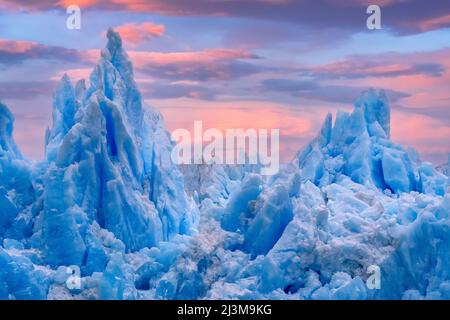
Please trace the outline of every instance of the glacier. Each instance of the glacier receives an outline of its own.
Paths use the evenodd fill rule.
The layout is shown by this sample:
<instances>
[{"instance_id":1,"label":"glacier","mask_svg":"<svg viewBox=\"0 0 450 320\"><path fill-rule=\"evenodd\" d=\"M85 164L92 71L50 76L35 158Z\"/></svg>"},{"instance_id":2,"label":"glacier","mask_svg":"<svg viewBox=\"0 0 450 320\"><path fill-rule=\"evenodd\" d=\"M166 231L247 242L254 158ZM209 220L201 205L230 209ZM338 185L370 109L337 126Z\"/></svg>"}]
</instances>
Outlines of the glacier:
<instances>
[{"instance_id":1,"label":"glacier","mask_svg":"<svg viewBox=\"0 0 450 320\"><path fill-rule=\"evenodd\" d=\"M352 112L338 112L335 121L330 113L317 136L292 160L271 177L260 176L257 165L174 165L169 157L174 146L159 111L144 104L134 79L133 68L118 33L110 29L107 33L108 43L90 77L88 87L83 79L74 84L64 75L54 94L52 124L45 136L45 159L37 163L23 157L13 138L14 115L0 102L0 299L450 299L450 193L448 171L421 160L415 150L405 148L391 140L390 106L383 91L367 90L358 97ZM381 272L379 288L368 288L370 266L377 266ZM75 286L69 285L74 278L73 269L77 272Z\"/></svg>"},{"instance_id":2,"label":"glacier","mask_svg":"<svg viewBox=\"0 0 450 320\"><path fill-rule=\"evenodd\" d=\"M450 154L448 154L448 159L447 163L440 165L436 167L437 170L445 175L450 176Z\"/></svg>"}]
</instances>

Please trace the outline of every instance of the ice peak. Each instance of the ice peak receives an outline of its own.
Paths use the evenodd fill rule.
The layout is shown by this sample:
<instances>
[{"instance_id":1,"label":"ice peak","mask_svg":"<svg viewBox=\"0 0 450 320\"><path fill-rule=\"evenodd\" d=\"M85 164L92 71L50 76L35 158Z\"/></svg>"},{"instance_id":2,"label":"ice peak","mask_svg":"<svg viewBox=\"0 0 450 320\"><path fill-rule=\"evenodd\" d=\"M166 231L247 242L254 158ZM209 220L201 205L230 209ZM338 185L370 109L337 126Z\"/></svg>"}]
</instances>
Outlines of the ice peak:
<instances>
[{"instance_id":1,"label":"ice peak","mask_svg":"<svg viewBox=\"0 0 450 320\"><path fill-rule=\"evenodd\" d=\"M14 120L14 117L10 111L7 106L0 102L0 151L11 152L14 157L19 157L20 159L21 155L14 141L12 136Z\"/></svg>"},{"instance_id":2,"label":"ice peak","mask_svg":"<svg viewBox=\"0 0 450 320\"><path fill-rule=\"evenodd\" d=\"M68 75L64 74L55 92L54 97L53 106L54 104L54 112L57 112L59 114L54 114L54 126L61 125L65 135L69 128L74 124L74 116L78 108L78 103L75 96L74 88L70 79Z\"/></svg>"},{"instance_id":3,"label":"ice peak","mask_svg":"<svg viewBox=\"0 0 450 320\"><path fill-rule=\"evenodd\" d=\"M75 123L75 115L80 106L79 102L76 97L72 83L68 75L64 73L55 91L53 98L52 124L52 128L47 130L46 137L46 156L48 160L53 158L55 149L63 138L69 131Z\"/></svg>"},{"instance_id":4,"label":"ice peak","mask_svg":"<svg viewBox=\"0 0 450 320\"><path fill-rule=\"evenodd\" d=\"M369 89L369 90L362 92L358 98L355 103L355 111L358 109L362 109L364 113L364 116L370 136L376 134L375 130L380 127L382 128L387 138L391 137L390 136L390 109L385 92L381 90L377 92L375 89Z\"/></svg>"},{"instance_id":5,"label":"ice peak","mask_svg":"<svg viewBox=\"0 0 450 320\"><path fill-rule=\"evenodd\" d=\"M131 90L136 91L132 64L127 54L122 45L122 40L119 34L110 27L107 32L107 39L108 39L106 47L101 51L101 59L98 65L102 71L100 72L106 72L106 76L112 77L107 82L115 82L116 75L113 73L118 72L123 81L122 86L126 87L126 90ZM93 76L100 79L105 77L105 75L97 75ZM94 82L94 88L96 79L91 79L91 83ZM94 70L94 74L100 71L98 70Z\"/></svg>"},{"instance_id":6,"label":"ice peak","mask_svg":"<svg viewBox=\"0 0 450 320\"><path fill-rule=\"evenodd\" d=\"M70 85L71 83L70 77L66 74L68 73L64 73L62 77L61 78L61 83L65 85Z\"/></svg>"},{"instance_id":7,"label":"ice peak","mask_svg":"<svg viewBox=\"0 0 450 320\"><path fill-rule=\"evenodd\" d=\"M107 48L112 56L114 56L117 52L122 50L122 40L118 32L116 32L111 28L109 28L107 32L107 40L108 38Z\"/></svg>"},{"instance_id":8,"label":"ice peak","mask_svg":"<svg viewBox=\"0 0 450 320\"><path fill-rule=\"evenodd\" d=\"M64 74L61 78L61 79L55 91L54 96L54 107L58 108L64 108L65 106L65 100L70 99L68 98L73 98L73 91L74 91L72 83L70 77L66 74Z\"/></svg>"},{"instance_id":9,"label":"ice peak","mask_svg":"<svg viewBox=\"0 0 450 320\"><path fill-rule=\"evenodd\" d=\"M374 186L382 190L388 189L394 193L416 191L443 195L446 183L438 174L426 167L421 167L417 157L402 146L390 141L390 109L384 92L371 89L362 93L356 101L354 111L350 114L342 112L338 113L333 128L331 114L327 116L319 134L295 159L302 170L303 179L311 181L317 185L322 186L332 183L341 175L349 176L355 183Z\"/></svg>"},{"instance_id":10,"label":"ice peak","mask_svg":"<svg viewBox=\"0 0 450 320\"><path fill-rule=\"evenodd\" d=\"M10 111L7 106L0 102L0 132L8 132L10 135L12 131L12 124L14 120L14 117Z\"/></svg>"},{"instance_id":11,"label":"ice peak","mask_svg":"<svg viewBox=\"0 0 450 320\"><path fill-rule=\"evenodd\" d=\"M112 63L117 70L122 73L128 73L131 68L131 64L127 55L122 45L122 40L119 33L115 31L110 27L107 32L107 43L106 47L101 54L102 58ZM131 80L130 78L125 80Z\"/></svg>"},{"instance_id":12,"label":"ice peak","mask_svg":"<svg viewBox=\"0 0 450 320\"><path fill-rule=\"evenodd\" d=\"M86 84L85 79L81 79L76 83L75 88L75 94L77 99L81 101L82 101L87 88L86 89Z\"/></svg>"},{"instance_id":13,"label":"ice peak","mask_svg":"<svg viewBox=\"0 0 450 320\"><path fill-rule=\"evenodd\" d=\"M319 139L319 143L321 147L323 147L327 145L330 142L332 130L332 114L330 113L328 113L325 119L320 132Z\"/></svg>"}]
</instances>

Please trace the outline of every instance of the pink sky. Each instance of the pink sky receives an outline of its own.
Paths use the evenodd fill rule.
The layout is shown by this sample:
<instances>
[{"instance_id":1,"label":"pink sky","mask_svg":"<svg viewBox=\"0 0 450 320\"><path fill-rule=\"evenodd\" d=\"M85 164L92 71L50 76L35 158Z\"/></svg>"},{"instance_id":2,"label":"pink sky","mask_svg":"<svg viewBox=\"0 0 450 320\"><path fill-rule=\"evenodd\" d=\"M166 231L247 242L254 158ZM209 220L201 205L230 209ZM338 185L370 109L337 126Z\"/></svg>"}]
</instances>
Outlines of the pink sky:
<instances>
[{"instance_id":1,"label":"pink sky","mask_svg":"<svg viewBox=\"0 0 450 320\"><path fill-rule=\"evenodd\" d=\"M70 1L46 0L37 2L0 0L0 22L9 27L0 30L0 99L11 108L16 117L15 137L24 153L30 158L42 158L44 133L51 120L51 98L58 81L65 72L74 80L88 77L105 44L105 31L111 26L120 32L135 68L135 77L146 103L162 111L169 130L180 128L191 129L195 120L202 120L206 126L222 129L230 128L281 129L281 158L288 162L318 131L327 112L335 113L340 109L349 111L360 92L371 87L386 90L392 109L392 136L394 140L419 151L422 158L438 164L446 160L450 149L450 4L434 2L426 5L419 0L390 0L376 1L354 0L347 2L331 0L304 1L282 0L235 1L179 0L132 1L118 0L111 1L97 0ZM383 11L383 30L370 32L365 28L366 8L368 2L380 4ZM65 4L79 4L83 11L83 28L75 32L65 29Z\"/></svg>"}]
</instances>

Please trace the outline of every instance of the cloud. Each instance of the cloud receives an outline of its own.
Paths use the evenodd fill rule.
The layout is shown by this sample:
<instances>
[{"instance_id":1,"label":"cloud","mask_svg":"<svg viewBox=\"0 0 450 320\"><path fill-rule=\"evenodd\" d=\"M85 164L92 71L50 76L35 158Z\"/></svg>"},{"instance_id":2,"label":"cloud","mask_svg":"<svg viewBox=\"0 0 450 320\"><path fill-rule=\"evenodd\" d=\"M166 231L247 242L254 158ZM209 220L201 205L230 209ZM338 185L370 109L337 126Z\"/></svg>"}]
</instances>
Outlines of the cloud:
<instances>
[{"instance_id":1,"label":"cloud","mask_svg":"<svg viewBox=\"0 0 450 320\"><path fill-rule=\"evenodd\" d=\"M320 82L286 79L267 79L262 81L259 89L261 93L271 92L296 97L300 97L305 99L335 103L352 104L362 91L367 90L369 87L320 84ZM410 97L405 93L392 90L385 90L390 101L394 102L402 98Z\"/></svg>"},{"instance_id":2,"label":"cloud","mask_svg":"<svg viewBox=\"0 0 450 320\"><path fill-rule=\"evenodd\" d=\"M371 87L364 87L360 86L356 87L350 86L328 85L324 85L316 90L306 93L303 97L310 99L335 103L353 104L356 99L360 94L362 92L370 88ZM396 102L401 99L411 96L407 93L406 93L384 88L379 89L384 89L389 100L392 103Z\"/></svg>"},{"instance_id":3,"label":"cloud","mask_svg":"<svg viewBox=\"0 0 450 320\"><path fill-rule=\"evenodd\" d=\"M367 5L378 4L382 9L382 24L384 28L389 28L401 33L415 33L450 26L450 21L447 17L450 13L450 7L447 0L435 1L431 4L422 0L355 0L349 1L327 0L226 0L154 0L150 1L140 0L83 0L77 2L83 9L143 12L154 14L178 16L218 16L241 17L289 22L301 25L331 29L348 29L361 31L365 28L366 12ZM63 9L74 2L70 0L47 0L37 1L25 0L21 1L11 0L3 0L2 5L11 10L38 10Z\"/></svg>"},{"instance_id":4,"label":"cloud","mask_svg":"<svg viewBox=\"0 0 450 320\"><path fill-rule=\"evenodd\" d=\"M303 91L310 91L319 88L319 86L316 82L310 81L297 80L285 79L266 79L261 82L263 90L281 92L293 93L297 94Z\"/></svg>"},{"instance_id":5,"label":"cloud","mask_svg":"<svg viewBox=\"0 0 450 320\"><path fill-rule=\"evenodd\" d=\"M197 120L202 120L204 129L211 128L216 128L224 132L228 129L233 128L240 128L245 130L250 128L257 129L280 129L280 156L284 162L290 161L297 152L301 146L305 144L316 135L315 129L316 117L320 118L317 125L322 121L322 114L318 115L310 112L299 115L297 110L290 109L283 104L265 101L238 100L228 101L205 101L180 98L182 99L151 101L163 113L168 130L173 130L178 128L193 129L193 122Z\"/></svg>"},{"instance_id":6,"label":"cloud","mask_svg":"<svg viewBox=\"0 0 450 320\"><path fill-rule=\"evenodd\" d=\"M261 72L263 68L251 62L261 58L248 51L239 49L222 49L207 49L200 51L170 52L127 51L136 70L144 74L157 78L168 79L173 81L180 80L211 81L230 80ZM63 61L78 64L73 71L78 76L87 74L87 69L81 66L90 65L97 62L100 57L100 50L78 50L55 46L51 46L29 41L4 40L0 39L0 65L9 66L22 63L28 60L42 59Z\"/></svg>"},{"instance_id":7,"label":"cloud","mask_svg":"<svg viewBox=\"0 0 450 320\"><path fill-rule=\"evenodd\" d=\"M51 77L51 80L56 81L60 81L64 74L68 75L71 80L75 82L82 79L89 80L89 77L92 71L92 68L76 68L74 69L70 69L60 70L55 73L56 74Z\"/></svg>"},{"instance_id":8,"label":"cloud","mask_svg":"<svg viewBox=\"0 0 450 320\"><path fill-rule=\"evenodd\" d=\"M413 147L419 150L421 155L426 158L434 160L437 164L442 163L443 155L450 153L450 146L448 142L450 138L450 126L439 119L433 118L427 115L414 114L402 112L392 112L392 124L391 126L393 139L405 145Z\"/></svg>"},{"instance_id":9,"label":"cloud","mask_svg":"<svg viewBox=\"0 0 450 320\"><path fill-rule=\"evenodd\" d=\"M135 61L138 65L146 62L151 61L157 64L186 63L210 63L218 61L245 59L258 59L259 57L247 51L236 49L208 49L201 51L171 52L167 53L157 52L148 52L130 51L129 54Z\"/></svg>"},{"instance_id":10,"label":"cloud","mask_svg":"<svg viewBox=\"0 0 450 320\"><path fill-rule=\"evenodd\" d=\"M80 61L84 59L78 50L55 46L48 46L30 41L21 41L0 39L0 64L5 65L9 65L21 63L26 60L33 59L62 60L63 61Z\"/></svg>"},{"instance_id":11,"label":"cloud","mask_svg":"<svg viewBox=\"0 0 450 320\"><path fill-rule=\"evenodd\" d=\"M198 85L187 84L177 83L171 83L167 84L159 82L157 83L138 83L142 92L144 97L150 99L164 99L189 98L201 100L214 100L217 93L217 91L210 88Z\"/></svg>"},{"instance_id":12,"label":"cloud","mask_svg":"<svg viewBox=\"0 0 450 320\"><path fill-rule=\"evenodd\" d=\"M28 100L36 97L42 95L51 95L56 85L56 81L48 80L44 81L20 81L4 82L0 82L0 97L3 99Z\"/></svg>"},{"instance_id":13,"label":"cloud","mask_svg":"<svg viewBox=\"0 0 450 320\"><path fill-rule=\"evenodd\" d=\"M404 113L407 113L417 115L421 115L433 118L438 119L444 124L450 127L450 108L446 107L434 107L412 108L407 108L400 106L396 106L395 109ZM450 102L449 100L449 104L450 106ZM450 135L448 138L450 139Z\"/></svg>"},{"instance_id":14,"label":"cloud","mask_svg":"<svg viewBox=\"0 0 450 320\"><path fill-rule=\"evenodd\" d=\"M394 77L416 75L423 75L435 77L440 77L446 69L444 65L436 63L421 63L401 62L406 60L404 56L396 56L395 58L377 55L376 57L362 56L354 56L342 61L339 61L328 64L304 68L300 70L302 76L309 76L318 79L356 79L370 77Z\"/></svg>"},{"instance_id":15,"label":"cloud","mask_svg":"<svg viewBox=\"0 0 450 320\"><path fill-rule=\"evenodd\" d=\"M26 0L2 0L0 3L0 8L11 10L45 10L56 9L61 8L61 4L56 0L44 0L40 1Z\"/></svg>"},{"instance_id":16,"label":"cloud","mask_svg":"<svg viewBox=\"0 0 450 320\"><path fill-rule=\"evenodd\" d=\"M401 106L413 109L419 108L420 109L435 108L448 109L450 102L450 94L448 88L450 81L450 61L448 58L450 55L450 48L438 50L437 51L397 55L390 55L390 63L402 63L406 62L412 65L430 64L431 63L441 65L443 70L441 74L430 72L421 72L414 74L407 74L394 77L372 77L344 80L337 80L333 82L341 81L348 85L358 85L378 87L386 87L398 91L407 93L411 96L401 100ZM379 59L383 60L383 56L379 56Z\"/></svg>"},{"instance_id":17,"label":"cloud","mask_svg":"<svg viewBox=\"0 0 450 320\"><path fill-rule=\"evenodd\" d=\"M165 32L165 26L161 24L154 24L150 22L143 23L133 23L121 25L114 28L121 36L123 40L127 42L132 45L137 45L142 43L162 36Z\"/></svg>"},{"instance_id":18,"label":"cloud","mask_svg":"<svg viewBox=\"0 0 450 320\"><path fill-rule=\"evenodd\" d=\"M450 14L445 15L431 18L427 20L420 21L417 25L417 28L422 31L428 31L436 29L445 28L450 26Z\"/></svg>"},{"instance_id":19,"label":"cloud","mask_svg":"<svg viewBox=\"0 0 450 320\"><path fill-rule=\"evenodd\" d=\"M174 80L214 81L235 79L260 72L263 68L248 61L259 59L259 57L243 50L233 49L210 49L201 51L177 52L166 53L154 52L146 52L130 51L129 55L138 71L145 73L154 77Z\"/></svg>"}]
</instances>

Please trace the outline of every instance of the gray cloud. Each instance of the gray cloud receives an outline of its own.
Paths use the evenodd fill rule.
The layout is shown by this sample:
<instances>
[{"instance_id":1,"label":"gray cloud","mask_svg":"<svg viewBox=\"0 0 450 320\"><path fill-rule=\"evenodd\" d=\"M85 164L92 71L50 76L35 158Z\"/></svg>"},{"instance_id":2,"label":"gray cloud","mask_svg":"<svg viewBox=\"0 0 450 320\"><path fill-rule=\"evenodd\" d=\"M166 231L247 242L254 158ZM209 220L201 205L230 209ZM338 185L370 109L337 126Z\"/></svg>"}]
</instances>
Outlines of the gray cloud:
<instances>
[{"instance_id":1,"label":"gray cloud","mask_svg":"<svg viewBox=\"0 0 450 320\"><path fill-rule=\"evenodd\" d=\"M195 61L191 61L184 63L172 63L158 64L150 62L143 66L136 68L141 72L145 73L153 77L174 80L212 81L229 80L236 79L261 72L266 69L258 65L244 61L232 60L226 60L222 61L218 60L213 63L196 63Z\"/></svg>"},{"instance_id":2,"label":"gray cloud","mask_svg":"<svg viewBox=\"0 0 450 320\"><path fill-rule=\"evenodd\" d=\"M8 66L21 63L27 60L34 59L43 59L50 60L71 61L80 62L84 61L82 54L78 50L55 46L48 46L32 42L23 41L5 40L0 40L0 65Z\"/></svg>"},{"instance_id":3,"label":"gray cloud","mask_svg":"<svg viewBox=\"0 0 450 320\"><path fill-rule=\"evenodd\" d=\"M369 61L365 60L365 57L353 57L343 61L320 66L301 68L300 71L300 76L312 77L315 79L357 79L369 77L394 77L416 75L423 75L435 77L440 77L446 70L445 66L435 63L422 63L402 65L400 61L393 62L391 61L384 61L378 57L378 61Z\"/></svg>"},{"instance_id":4,"label":"gray cloud","mask_svg":"<svg viewBox=\"0 0 450 320\"><path fill-rule=\"evenodd\" d=\"M57 82L49 80L50 81L18 81L4 82L0 82L0 99L8 99L25 100L32 99L40 95L52 95L53 91L56 86Z\"/></svg>"},{"instance_id":5,"label":"gray cloud","mask_svg":"<svg viewBox=\"0 0 450 320\"><path fill-rule=\"evenodd\" d=\"M139 85L145 98L154 99L169 99L180 98L184 97L205 100L214 100L217 93L217 91L207 87L198 85L176 84L150 83L151 84Z\"/></svg>"},{"instance_id":6,"label":"gray cloud","mask_svg":"<svg viewBox=\"0 0 450 320\"><path fill-rule=\"evenodd\" d=\"M86 5L87 9L148 12L154 14L182 16L222 16L241 17L288 22L301 25L321 28L338 29L350 29L356 31L364 31L367 17L366 11L367 5L378 4L382 7L382 22L384 28L389 28L400 33L412 33L447 27L450 27L450 20L438 18L450 15L450 6L448 1L400 0L385 1L377 0L357 0L349 1L327 0L296 0L284 1L242 0L238 1L222 0L154 0L146 2L140 2L138 6L134 2L122 1L118 3L110 0L95 0ZM59 1L53 0L32 1L28 0L3 0L3 6L10 9L47 10L62 9Z\"/></svg>"},{"instance_id":7,"label":"gray cloud","mask_svg":"<svg viewBox=\"0 0 450 320\"><path fill-rule=\"evenodd\" d=\"M309 81L286 79L267 79L262 81L259 90L260 92L265 93L269 92L295 97L326 102L350 104L354 102L361 92L368 89L367 87L344 86L334 85L322 85L313 81ZM391 102L395 102L402 98L410 96L409 94L392 90L385 90L387 95Z\"/></svg>"}]
</instances>

